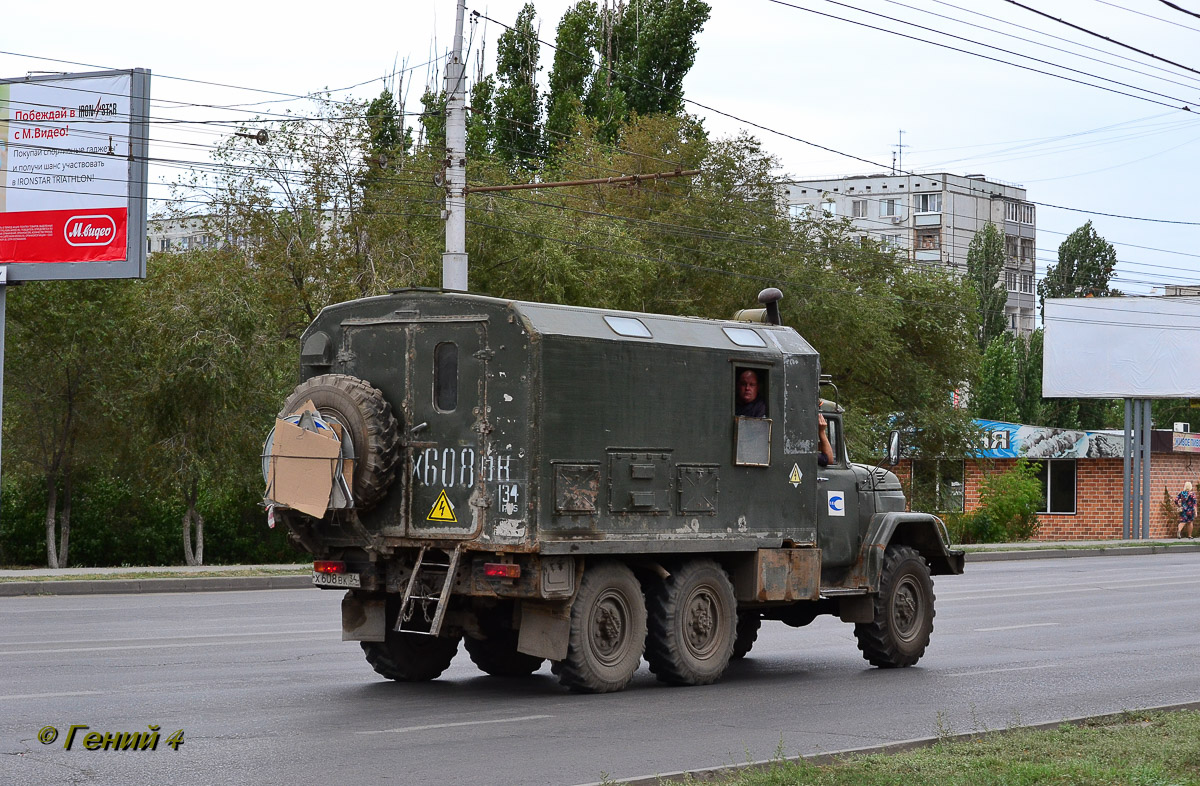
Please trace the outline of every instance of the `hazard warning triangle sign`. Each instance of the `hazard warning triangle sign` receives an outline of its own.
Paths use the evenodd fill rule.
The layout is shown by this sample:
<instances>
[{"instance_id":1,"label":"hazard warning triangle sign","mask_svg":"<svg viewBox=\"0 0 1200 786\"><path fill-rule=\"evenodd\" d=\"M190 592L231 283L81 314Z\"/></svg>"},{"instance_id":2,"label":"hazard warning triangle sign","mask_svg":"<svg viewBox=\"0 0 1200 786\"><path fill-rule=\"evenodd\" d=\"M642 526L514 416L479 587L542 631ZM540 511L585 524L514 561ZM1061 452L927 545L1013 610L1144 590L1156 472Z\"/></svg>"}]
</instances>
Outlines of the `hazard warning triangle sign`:
<instances>
[{"instance_id":1,"label":"hazard warning triangle sign","mask_svg":"<svg viewBox=\"0 0 1200 786\"><path fill-rule=\"evenodd\" d=\"M449 500L445 490L442 489L432 509L425 520L441 522L457 523L452 504Z\"/></svg>"}]
</instances>

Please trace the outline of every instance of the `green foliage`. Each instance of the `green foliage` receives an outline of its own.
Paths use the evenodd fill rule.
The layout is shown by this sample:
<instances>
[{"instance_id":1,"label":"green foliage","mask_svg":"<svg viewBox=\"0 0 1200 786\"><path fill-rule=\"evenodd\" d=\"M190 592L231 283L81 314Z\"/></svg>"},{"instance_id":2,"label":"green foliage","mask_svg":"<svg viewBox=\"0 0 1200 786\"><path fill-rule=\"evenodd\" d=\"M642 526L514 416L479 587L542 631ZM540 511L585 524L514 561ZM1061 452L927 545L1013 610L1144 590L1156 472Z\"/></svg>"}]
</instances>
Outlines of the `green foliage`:
<instances>
[{"instance_id":1,"label":"green foliage","mask_svg":"<svg viewBox=\"0 0 1200 786\"><path fill-rule=\"evenodd\" d=\"M1109 286L1117 260L1113 246L1096 233L1090 220L1069 235L1059 246L1057 264L1048 265L1044 279L1038 282L1039 303L1044 315L1044 298L1063 298L1116 296L1122 294Z\"/></svg>"},{"instance_id":2,"label":"green foliage","mask_svg":"<svg viewBox=\"0 0 1200 786\"><path fill-rule=\"evenodd\" d=\"M1039 525L1036 513L1045 502L1045 490L1037 476L1039 466L1019 458L1014 467L1006 472L991 472L985 475L981 488L979 504L975 511L956 517L951 523L951 538L959 543L980 543L1013 542L1027 540L1036 533Z\"/></svg>"},{"instance_id":3,"label":"green foliage","mask_svg":"<svg viewBox=\"0 0 1200 786\"><path fill-rule=\"evenodd\" d=\"M505 161L529 170L540 159L542 151L541 132L542 99L538 91L537 78L540 45L534 25L535 9L531 3L526 3L520 11L512 28L506 30L500 35L497 45L497 84L494 101L495 121L495 152Z\"/></svg>"},{"instance_id":4,"label":"green foliage","mask_svg":"<svg viewBox=\"0 0 1200 786\"><path fill-rule=\"evenodd\" d=\"M1005 305L1007 301L1007 293L1002 278L1005 261L1005 244L1003 234L990 221L978 232L971 239L967 255L967 278L975 292L978 304L979 350L986 351L993 340L1005 332Z\"/></svg>"},{"instance_id":5,"label":"green foliage","mask_svg":"<svg viewBox=\"0 0 1200 786\"><path fill-rule=\"evenodd\" d=\"M1018 392L1022 376L1019 368L1018 357L1024 345L1024 341L1004 332L993 338L985 350L981 364L978 382L972 390L971 407L977 417L984 419L1017 422L1021 414Z\"/></svg>"}]
</instances>

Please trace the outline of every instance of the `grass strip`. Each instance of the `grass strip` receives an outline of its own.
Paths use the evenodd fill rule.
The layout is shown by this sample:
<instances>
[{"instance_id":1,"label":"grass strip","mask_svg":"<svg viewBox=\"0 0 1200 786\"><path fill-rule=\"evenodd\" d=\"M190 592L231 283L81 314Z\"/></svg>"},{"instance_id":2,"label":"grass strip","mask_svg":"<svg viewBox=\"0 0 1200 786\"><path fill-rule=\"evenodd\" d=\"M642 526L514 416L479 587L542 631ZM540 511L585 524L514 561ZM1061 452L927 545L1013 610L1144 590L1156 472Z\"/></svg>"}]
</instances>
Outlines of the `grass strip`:
<instances>
[{"instance_id":1,"label":"grass strip","mask_svg":"<svg viewBox=\"0 0 1200 786\"><path fill-rule=\"evenodd\" d=\"M1101 786L1128 784L1135 786L1200 786L1200 711L1130 713L1078 725L1065 724L1053 730L1013 730L983 735L966 741L941 741L927 748L889 755L849 756L829 764L781 760L724 776L662 781L666 784L717 784L721 786L959 786L1040 786L1044 785Z\"/></svg>"}]
</instances>

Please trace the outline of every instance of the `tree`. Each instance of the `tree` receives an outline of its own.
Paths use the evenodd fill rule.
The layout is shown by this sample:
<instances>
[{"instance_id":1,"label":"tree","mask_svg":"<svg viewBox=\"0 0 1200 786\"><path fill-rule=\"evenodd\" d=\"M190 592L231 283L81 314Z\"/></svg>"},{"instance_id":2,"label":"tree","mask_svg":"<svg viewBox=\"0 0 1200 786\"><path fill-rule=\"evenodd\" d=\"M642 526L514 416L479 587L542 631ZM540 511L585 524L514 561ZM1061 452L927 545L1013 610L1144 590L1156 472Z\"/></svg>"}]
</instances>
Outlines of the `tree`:
<instances>
[{"instance_id":1,"label":"tree","mask_svg":"<svg viewBox=\"0 0 1200 786\"><path fill-rule=\"evenodd\" d=\"M682 82L694 63L698 47L695 39L709 18L711 7L702 0L632 0L615 19L613 35L616 40L616 59L610 63L614 70L618 87L627 98L628 111L643 115L656 113L677 114L683 110Z\"/></svg>"},{"instance_id":2,"label":"tree","mask_svg":"<svg viewBox=\"0 0 1200 786\"><path fill-rule=\"evenodd\" d=\"M1049 298L1097 297L1116 296L1122 294L1109 286L1117 260L1113 246L1097 234L1090 220L1069 235L1059 246L1057 264L1048 265L1045 278L1038 283L1039 303L1044 316L1044 299Z\"/></svg>"},{"instance_id":3,"label":"tree","mask_svg":"<svg viewBox=\"0 0 1200 786\"><path fill-rule=\"evenodd\" d=\"M273 335L274 321L257 274L235 254L224 251L195 251L178 254L162 254L153 256L137 309L140 339L129 360L129 382L137 401L130 418L140 426L141 460L129 460L181 504L183 552L187 565L204 564L204 520L198 505L203 488L239 487L241 479L258 463L259 450L274 413L285 394L291 374L293 349Z\"/></svg>"},{"instance_id":4,"label":"tree","mask_svg":"<svg viewBox=\"0 0 1200 786\"><path fill-rule=\"evenodd\" d=\"M989 222L971 238L967 256L967 278L976 294L978 305L978 340L980 351L985 352L995 338L1005 331L1005 305L1007 301L1007 294L1002 277L1005 261L1004 237L993 223Z\"/></svg>"},{"instance_id":5,"label":"tree","mask_svg":"<svg viewBox=\"0 0 1200 786\"><path fill-rule=\"evenodd\" d=\"M546 126L547 148L561 147L578 125L578 120L583 114L585 97L594 74L592 53L596 45L595 37L599 22L599 11L594 0L581 0L565 11L557 29L555 52L549 79L549 90L546 100L548 108Z\"/></svg>"},{"instance_id":6,"label":"tree","mask_svg":"<svg viewBox=\"0 0 1200 786\"><path fill-rule=\"evenodd\" d=\"M1004 333L993 337L983 355L978 382L971 392L971 406L977 417L990 420L1014 422L1020 418L1019 393L1022 381L1018 356L1024 340Z\"/></svg>"},{"instance_id":7,"label":"tree","mask_svg":"<svg viewBox=\"0 0 1200 786\"><path fill-rule=\"evenodd\" d=\"M531 3L526 3L521 9L513 26L500 35L497 44L497 85L494 102L497 154L507 162L529 168L539 161L542 153L541 124L542 99L538 91L537 78L540 45L534 24L536 10Z\"/></svg>"},{"instance_id":8,"label":"tree","mask_svg":"<svg viewBox=\"0 0 1200 786\"><path fill-rule=\"evenodd\" d=\"M111 455L107 443L120 440L124 427L112 414L126 411L126 390L112 382L116 367L125 360L120 349L129 344L123 320L130 310L127 301L131 284L123 281L68 281L64 282L34 282L14 289L8 300L8 324L4 451L18 466L43 476L46 491L45 504L46 559L49 568L65 567L69 564L72 504L79 475ZM11 462L5 462L6 473L13 471Z\"/></svg>"}]
</instances>

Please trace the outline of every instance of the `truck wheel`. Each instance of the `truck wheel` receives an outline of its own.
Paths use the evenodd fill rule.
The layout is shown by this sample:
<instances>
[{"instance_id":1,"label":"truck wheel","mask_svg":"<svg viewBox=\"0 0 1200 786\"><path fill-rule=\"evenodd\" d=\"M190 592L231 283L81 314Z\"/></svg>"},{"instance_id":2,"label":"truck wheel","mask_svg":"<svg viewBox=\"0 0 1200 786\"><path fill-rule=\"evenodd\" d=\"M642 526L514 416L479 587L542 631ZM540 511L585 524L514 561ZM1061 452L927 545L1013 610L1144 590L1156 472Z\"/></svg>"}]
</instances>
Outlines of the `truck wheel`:
<instances>
[{"instance_id":1,"label":"truck wheel","mask_svg":"<svg viewBox=\"0 0 1200 786\"><path fill-rule=\"evenodd\" d=\"M458 650L458 638L444 638L409 632L388 631L385 642L360 642L367 660L377 673L388 679L404 682L417 682L435 679L447 669Z\"/></svg>"},{"instance_id":2,"label":"truck wheel","mask_svg":"<svg viewBox=\"0 0 1200 786\"><path fill-rule=\"evenodd\" d=\"M649 623L646 657L650 667L660 681L680 685L698 685L714 683L722 676L732 655L736 638L737 612L734 591L726 572L713 560L694 560L686 563L667 579L656 582L648 593Z\"/></svg>"},{"instance_id":3,"label":"truck wheel","mask_svg":"<svg viewBox=\"0 0 1200 786\"><path fill-rule=\"evenodd\" d=\"M589 566L585 571L571 609L568 653L565 659L554 663L552 669L562 685L575 692L596 693L619 691L628 684L639 665L646 639L646 607L640 584L630 569L621 563L609 561Z\"/></svg>"},{"instance_id":4,"label":"truck wheel","mask_svg":"<svg viewBox=\"0 0 1200 786\"><path fill-rule=\"evenodd\" d=\"M380 391L359 378L341 374L328 374L311 378L297 386L286 401L280 417L290 414L310 400L322 415L334 417L348 432L356 455L352 490L355 507L362 511L369 510L382 500L395 477L399 454L398 450L399 428L390 406Z\"/></svg>"},{"instance_id":5,"label":"truck wheel","mask_svg":"<svg viewBox=\"0 0 1200 786\"><path fill-rule=\"evenodd\" d=\"M879 591L874 600L874 620L869 623L857 623L855 633L863 657L876 667L885 668L908 667L918 662L928 645L933 628L934 608L933 586L928 565L916 550L907 546L889 546L886 550Z\"/></svg>"},{"instance_id":6,"label":"truck wheel","mask_svg":"<svg viewBox=\"0 0 1200 786\"><path fill-rule=\"evenodd\" d=\"M530 675L540 668L544 659L517 651L518 632L509 630L491 636L486 640L469 637L464 638L464 646L471 659L479 669L490 675L500 677L521 677Z\"/></svg>"},{"instance_id":7,"label":"truck wheel","mask_svg":"<svg viewBox=\"0 0 1200 786\"><path fill-rule=\"evenodd\" d=\"M736 630L732 659L743 659L751 650L756 640L761 624L761 618L757 612L747 611L738 611Z\"/></svg>"}]
</instances>

